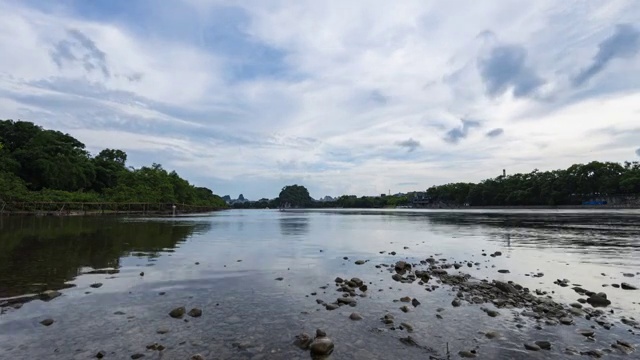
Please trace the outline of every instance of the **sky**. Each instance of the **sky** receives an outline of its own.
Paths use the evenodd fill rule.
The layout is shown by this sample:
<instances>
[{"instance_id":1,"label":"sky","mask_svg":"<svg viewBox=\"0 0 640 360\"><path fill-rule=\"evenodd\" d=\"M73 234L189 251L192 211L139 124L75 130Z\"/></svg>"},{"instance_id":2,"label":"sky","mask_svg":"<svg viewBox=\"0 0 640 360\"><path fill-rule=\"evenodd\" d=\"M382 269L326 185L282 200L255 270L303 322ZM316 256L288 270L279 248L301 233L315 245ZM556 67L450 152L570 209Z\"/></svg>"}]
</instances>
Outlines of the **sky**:
<instances>
[{"instance_id":1,"label":"sky","mask_svg":"<svg viewBox=\"0 0 640 360\"><path fill-rule=\"evenodd\" d=\"M31 121L43 127L67 132L81 140L94 155L104 148L117 148L128 152L128 164L136 167L158 162L197 185L211 188L216 194L253 199L276 197L284 185L305 185L314 198L344 194L367 195L423 190L433 185L462 181L477 181L507 173L557 169L591 161L640 161L640 8L635 0L579 1L567 0L501 1L352 1L100 0L20 1L0 0L0 118Z\"/></svg>"}]
</instances>

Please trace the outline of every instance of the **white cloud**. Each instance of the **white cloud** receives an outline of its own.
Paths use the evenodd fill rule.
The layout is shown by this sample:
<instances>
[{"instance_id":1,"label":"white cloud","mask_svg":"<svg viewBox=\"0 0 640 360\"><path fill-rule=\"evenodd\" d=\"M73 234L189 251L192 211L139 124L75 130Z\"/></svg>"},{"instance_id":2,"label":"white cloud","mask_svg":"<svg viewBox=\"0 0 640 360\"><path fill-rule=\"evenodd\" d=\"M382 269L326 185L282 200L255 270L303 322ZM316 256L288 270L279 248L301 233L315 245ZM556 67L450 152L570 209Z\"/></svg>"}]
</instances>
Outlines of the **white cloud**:
<instances>
[{"instance_id":1,"label":"white cloud","mask_svg":"<svg viewBox=\"0 0 640 360\"><path fill-rule=\"evenodd\" d=\"M177 169L187 177L215 181L221 193L243 193L250 198L277 195L280 185L267 194L259 184L296 180L319 192L312 196L408 191L450 181L473 181L498 174L505 166L511 172L558 168L589 160L623 161L632 158L638 145L619 140L628 132L640 129L634 120L640 112L640 62L635 52L607 62L586 83L576 87L572 80L581 69L589 68L601 44L615 33L617 24L639 24L640 10L632 0L620 0L597 4L576 2L456 1L450 2L408 1L392 5L385 1L350 2L284 1L242 2L187 0L175 11L163 6L148 15L143 28L117 17L89 18L62 5L46 10L0 0L0 48L6 49L0 59L0 103L5 111L0 118L21 118L73 133L93 148L116 146L136 153L138 163L156 161ZM58 65L49 57L54 45L69 38L70 29L86 35L104 55L107 72L88 71L83 63ZM500 49L517 49L518 74L499 79L489 97L478 59L486 59ZM461 119L478 121L454 142L446 142L447 132L460 127ZM238 7L233 16L219 17L229 7ZM500 137L485 135L502 128ZM491 74L506 75L494 67Z\"/></svg>"}]
</instances>

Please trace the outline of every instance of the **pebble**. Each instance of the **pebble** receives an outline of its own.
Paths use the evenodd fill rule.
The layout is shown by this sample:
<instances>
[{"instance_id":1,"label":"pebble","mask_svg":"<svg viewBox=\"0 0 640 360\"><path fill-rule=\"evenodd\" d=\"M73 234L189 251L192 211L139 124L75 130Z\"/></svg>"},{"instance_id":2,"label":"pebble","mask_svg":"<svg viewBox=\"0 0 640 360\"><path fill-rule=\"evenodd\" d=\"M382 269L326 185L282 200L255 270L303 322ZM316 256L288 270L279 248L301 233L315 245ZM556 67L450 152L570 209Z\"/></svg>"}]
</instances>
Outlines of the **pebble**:
<instances>
[{"instance_id":1,"label":"pebble","mask_svg":"<svg viewBox=\"0 0 640 360\"><path fill-rule=\"evenodd\" d=\"M188 315L192 317L198 317L202 316L202 310L198 308L194 308L189 311Z\"/></svg>"},{"instance_id":2,"label":"pebble","mask_svg":"<svg viewBox=\"0 0 640 360\"><path fill-rule=\"evenodd\" d=\"M191 356L190 360L205 360L204 356L203 356L200 354L196 354L192 356Z\"/></svg>"},{"instance_id":3,"label":"pebble","mask_svg":"<svg viewBox=\"0 0 640 360\"><path fill-rule=\"evenodd\" d=\"M278 277L274 279L277 281L282 281L285 279L282 277Z\"/></svg>"},{"instance_id":4,"label":"pebble","mask_svg":"<svg viewBox=\"0 0 640 360\"><path fill-rule=\"evenodd\" d=\"M365 261L363 260L359 260L355 261L356 266L357 265L361 265L365 264Z\"/></svg>"},{"instance_id":5,"label":"pebble","mask_svg":"<svg viewBox=\"0 0 640 360\"><path fill-rule=\"evenodd\" d=\"M589 329L581 329L577 331L579 332L578 333L583 336L588 337L593 337L595 333L593 330Z\"/></svg>"},{"instance_id":6,"label":"pebble","mask_svg":"<svg viewBox=\"0 0 640 360\"><path fill-rule=\"evenodd\" d=\"M414 298L411 302L414 307L416 307L421 304L418 300Z\"/></svg>"},{"instance_id":7,"label":"pebble","mask_svg":"<svg viewBox=\"0 0 640 360\"><path fill-rule=\"evenodd\" d=\"M524 346L525 349L528 350L533 351L537 351L541 350L541 347L535 344L527 343L525 343Z\"/></svg>"},{"instance_id":8,"label":"pebble","mask_svg":"<svg viewBox=\"0 0 640 360\"><path fill-rule=\"evenodd\" d=\"M459 307L461 305L461 301L457 298L456 298L452 301L451 305L455 307Z\"/></svg>"},{"instance_id":9,"label":"pebble","mask_svg":"<svg viewBox=\"0 0 640 360\"><path fill-rule=\"evenodd\" d=\"M95 356L96 358L101 359L104 357L105 357L106 353L105 351L99 351Z\"/></svg>"},{"instance_id":10,"label":"pebble","mask_svg":"<svg viewBox=\"0 0 640 360\"><path fill-rule=\"evenodd\" d=\"M622 282L620 285L622 289L627 290L636 290L639 289L635 286L625 282Z\"/></svg>"},{"instance_id":11,"label":"pebble","mask_svg":"<svg viewBox=\"0 0 640 360\"><path fill-rule=\"evenodd\" d=\"M327 337L325 332L319 329L316 332L316 337L310 345L309 348L311 352L312 357L322 356L326 356L331 354L334 349L334 345L332 341Z\"/></svg>"},{"instance_id":12,"label":"pebble","mask_svg":"<svg viewBox=\"0 0 640 360\"><path fill-rule=\"evenodd\" d=\"M504 273L502 274L510 273L510 271L505 269L501 269L497 271L500 273Z\"/></svg>"},{"instance_id":13,"label":"pebble","mask_svg":"<svg viewBox=\"0 0 640 360\"><path fill-rule=\"evenodd\" d=\"M551 343L548 341L536 341L535 344L542 349L546 350L550 350L551 348Z\"/></svg>"},{"instance_id":14,"label":"pebble","mask_svg":"<svg viewBox=\"0 0 640 360\"><path fill-rule=\"evenodd\" d=\"M40 320L40 324L44 325L45 326L49 326L53 324L55 320L48 318L46 319L45 319L41 321Z\"/></svg>"},{"instance_id":15,"label":"pebble","mask_svg":"<svg viewBox=\"0 0 640 360\"><path fill-rule=\"evenodd\" d=\"M485 337L487 337L488 339L492 339L499 338L501 334L495 331L490 331L485 333Z\"/></svg>"},{"instance_id":16,"label":"pebble","mask_svg":"<svg viewBox=\"0 0 640 360\"><path fill-rule=\"evenodd\" d=\"M134 359L139 359L145 356L146 355L139 353L138 353L131 355L131 357L129 358L136 360Z\"/></svg>"},{"instance_id":17,"label":"pebble","mask_svg":"<svg viewBox=\"0 0 640 360\"><path fill-rule=\"evenodd\" d=\"M93 288L99 288L104 284L100 283L93 283L95 284L91 284L90 287Z\"/></svg>"},{"instance_id":18,"label":"pebble","mask_svg":"<svg viewBox=\"0 0 640 360\"><path fill-rule=\"evenodd\" d=\"M363 319L361 315L357 313L353 312L355 313L352 313L349 317L350 319L354 321L358 321Z\"/></svg>"},{"instance_id":19,"label":"pebble","mask_svg":"<svg viewBox=\"0 0 640 360\"><path fill-rule=\"evenodd\" d=\"M409 312L410 310L406 305L401 307L400 306L400 310L404 312L405 313Z\"/></svg>"},{"instance_id":20,"label":"pebble","mask_svg":"<svg viewBox=\"0 0 640 360\"><path fill-rule=\"evenodd\" d=\"M169 315L173 318L182 318L184 315L186 311L185 307L179 307L170 311Z\"/></svg>"},{"instance_id":21,"label":"pebble","mask_svg":"<svg viewBox=\"0 0 640 360\"><path fill-rule=\"evenodd\" d=\"M459 351L458 355L463 358L476 358L477 356L477 354L472 350L473 351L461 350L463 351Z\"/></svg>"}]
</instances>

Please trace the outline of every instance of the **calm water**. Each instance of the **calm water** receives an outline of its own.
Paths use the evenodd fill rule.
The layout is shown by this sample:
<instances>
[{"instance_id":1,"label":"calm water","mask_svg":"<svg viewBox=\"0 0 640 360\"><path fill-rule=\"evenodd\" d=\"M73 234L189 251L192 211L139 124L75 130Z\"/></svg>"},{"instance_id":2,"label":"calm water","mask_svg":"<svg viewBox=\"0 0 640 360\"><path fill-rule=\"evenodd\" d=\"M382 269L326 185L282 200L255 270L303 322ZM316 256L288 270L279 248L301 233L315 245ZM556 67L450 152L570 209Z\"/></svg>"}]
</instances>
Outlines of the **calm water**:
<instances>
[{"instance_id":1,"label":"calm water","mask_svg":"<svg viewBox=\"0 0 640 360\"><path fill-rule=\"evenodd\" d=\"M36 293L49 289L60 290L63 295L49 302L33 300L18 309L5 305L0 316L0 359L90 359L100 350L107 352L106 359L128 359L132 353L145 353L145 359L187 359L197 352L209 359L309 359L309 354L291 345L294 335L323 328L337 345L332 359L424 359L436 353L444 358L447 343L454 359L460 350L477 349L480 359L524 359L563 358L567 345L582 350L608 348L617 339L640 344L640 331L617 322L610 331L597 327L594 342L576 333L576 329L589 327L595 323L579 319L576 326L535 327L536 322L517 322L506 309L502 317L490 318L475 304L454 308L449 304L456 294L446 287L427 293L421 285L395 283L388 271L373 266L406 258L416 262L429 256L481 262L481 267L460 269L479 279L512 280L532 289L554 291L554 301L575 302L579 296L570 287L562 288L552 283L560 277L597 292L605 291L612 302L613 320L621 316L640 318L640 292L602 286L624 281L640 287L640 212L521 211L463 212L408 211L304 211L288 212L247 210L219 212L206 216L171 218L0 218L0 299ZM359 299L357 306L328 311L316 303L316 297L332 303L340 294L334 291L334 277L359 277L369 284L368 297ZM412 336L423 348L407 346L399 341L407 332L386 330L379 318L387 312L394 313L398 322L408 322L416 329ZM170 318L167 312L179 306L202 308L204 316L183 321ZM554 344L551 352L525 352L523 341L548 340ZM397 310L401 304L392 301L404 296L416 297L423 304L406 314ZM489 341L479 331L499 331L503 338ZM161 352L146 349L146 345L157 342L168 348ZM357 323L347 318L355 310L365 318ZM481 256L483 250L505 254L495 258ZM47 328L38 322L49 317L56 322ZM544 271L542 279L524 275ZM436 319L436 309L441 307L443 319ZM369 261L363 266L353 264L358 259ZM509 269L511 274L499 274L497 269ZM100 288L89 287L96 282L104 283ZM111 273L90 273L107 268ZM156 332L163 328L170 331L164 335Z\"/></svg>"}]
</instances>

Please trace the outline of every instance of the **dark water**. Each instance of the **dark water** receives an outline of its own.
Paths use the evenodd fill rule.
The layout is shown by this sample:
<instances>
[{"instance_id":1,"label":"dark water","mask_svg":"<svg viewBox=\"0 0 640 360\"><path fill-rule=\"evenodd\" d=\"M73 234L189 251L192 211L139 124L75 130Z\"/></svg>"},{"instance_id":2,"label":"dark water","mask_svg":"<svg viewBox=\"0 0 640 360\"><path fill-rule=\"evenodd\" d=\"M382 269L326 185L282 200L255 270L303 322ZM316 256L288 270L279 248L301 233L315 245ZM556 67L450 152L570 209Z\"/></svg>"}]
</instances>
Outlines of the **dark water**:
<instances>
[{"instance_id":1,"label":"dark water","mask_svg":"<svg viewBox=\"0 0 640 360\"><path fill-rule=\"evenodd\" d=\"M640 331L618 322L621 316L640 318L640 293L601 285L625 282L640 286L640 212L477 211L459 212L409 211L313 211L287 212L250 210L219 212L208 216L140 219L90 218L0 218L0 299L37 293L49 289L60 290L63 295L49 302L31 300L18 309L5 305L0 316L0 359L88 359L105 350L108 359L128 359L132 353L145 353L145 359L187 359L197 352L209 359L307 359L310 355L290 345L296 334L323 328L336 343L333 359L424 359L433 356L445 357L447 343L453 359L460 350L476 349L480 359L518 359L571 358L563 353L568 345L579 350L608 349L617 338L639 345ZM595 339L584 338L575 331L595 324L579 318L574 326L537 326L536 321L515 321L511 310L503 310L501 317L489 318L476 304L453 308L450 304L456 293L445 287L427 293L421 285L395 283L388 272L373 265L405 259L418 261L436 253L438 258L479 261L482 266L461 269L479 279L511 280L533 289L554 291L554 301L570 303L580 297L573 290L552 284L555 279L564 278L596 292L605 291L612 302L614 328L607 330L597 326ZM332 303L340 294L334 291L334 277L359 277L369 284L368 297L359 299L357 306L328 311L316 303L316 297ZM407 346L399 341L407 332L387 330L378 318L388 312L395 314L397 322L409 322L416 330L411 335L422 347ZM204 316L186 321L171 319L167 312L178 306L202 308ZM547 339L553 343L552 351L525 352L523 342ZM393 301L403 296L416 297L422 304L405 315L398 310L401 304ZM502 338L489 341L479 331L500 331ZM155 341L168 348L161 352L144 348ZM502 251L503 256L494 258L480 256L482 252ZM355 310L365 318L356 322L347 318ZM48 328L38 323L48 317L56 321ZM542 279L524 275L544 271ZM370 260L363 266L353 264L357 259ZM444 308L441 319L436 318L436 308ZM510 274L499 274L496 269L510 269ZM626 357L615 351L606 357ZM104 283L99 289L89 287L96 282ZM165 334L156 333L161 327L170 330Z\"/></svg>"}]
</instances>

